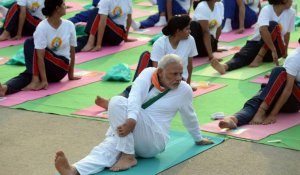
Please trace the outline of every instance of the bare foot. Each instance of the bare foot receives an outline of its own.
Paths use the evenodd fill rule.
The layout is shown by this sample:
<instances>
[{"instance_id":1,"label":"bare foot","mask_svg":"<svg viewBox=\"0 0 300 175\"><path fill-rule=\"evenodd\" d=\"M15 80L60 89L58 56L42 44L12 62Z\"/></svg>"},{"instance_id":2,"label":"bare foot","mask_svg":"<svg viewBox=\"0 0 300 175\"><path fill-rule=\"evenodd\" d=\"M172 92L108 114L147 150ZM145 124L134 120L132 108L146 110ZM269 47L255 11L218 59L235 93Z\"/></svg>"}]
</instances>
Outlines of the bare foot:
<instances>
[{"instance_id":1,"label":"bare foot","mask_svg":"<svg viewBox=\"0 0 300 175\"><path fill-rule=\"evenodd\" d=\"M265 125L276 123L276 116L273 116L271 115L269 116L264 120L262 124Z\"/></svg>"},{"instance_id":2,"label":"bare foot","mask_svg":"<svg viewBox=\"0 0 300 175\"><path fill-rule=\"evenodd\" d=\"M76 168L70 165L66 157L62 151L58 151L56 154L55 161L55 166L58 172L62 175L79 175L79 174L76 169Z\"/></svg>"},{"instance_id":3,"label":"bare foot","mask_svg":"<svg viewBox=\"0 0 300 175\"><path fill-rule=\"evenodd\" d=\"M90 35L87 43L82 49L81 51L83 52L87 52L92 50L94 47L95 40L95 36L91 35Z\"/></svg>"},{"instance_id":4,"label":"bare foot","mask_svg":"<svg viewBox=\"0 0 300 175\"><path fill-rule=\"evenodd\" d=\"M100 51L102 47L97 45L90 51L93 52Z\"/></svg>"},{"instance_id":5,"label":"bare foot","mask_svg":"<svg viewBox=\"0 0 300 175\"><path fill-rule=\"evenodd\" d=\"M121 153L121 155L119 159L110 169L112 171L119 171L126 170L136 165L137 163L137 161L134 155L124 154L126 153Z\"/></svg>"},{"instance_id":6,"label":"bare foot","mask_svg":"<svg viewBox=\"0 0 300 175\"><path fill-rule=\"evenodd\" d=\"M257 55L254 60L250 63L249 67L256 67L260 66L260 65L262 62L263 58L261 56Z\"/></svg>"},{"instance_id":7,"label":"bare foot","mask_svg":"<svg viewBox=\"0 0 300 175\"><path fill-rule=\"evenodd\" d=\"M249 123L251 125L253 125L262 124L266 117L266 115L265 117L266 111L262 108L260 107L253 118Z\"/></svg>"},{"instance_id":8,"label":"bare foot","mask_svg":"<svg viewBox=\"0 0 300 175\"><path fill-rule=\"evenodd\" d=\"M0 36L0 41L2 41L7 40L11 38L10 33L8 31L4 30Z\"/></svg>"},{"instance_id":9,"label":"bare foot","mask_svg":"<svg viewBox=\"0 0 300 175\"><path fill-rule=\"evenodd\" d=\"M211 66L217 71L221 74L225 74L226 72L225 68L222 64L221 65L217 59L212 59L211 62Z\"/></svg>"},{"instance_id":10,"label":"bare foot","mask_svg":"<svg viewBox=\"0 0 300 175\"><path fill-rule=\"evenodd\" d=\"M2 85L0 82L0 97L4 97L6 93L7 90L7 86L6 85Z\"/></svg>"},{"instance_id":11,"label":"bare foot","mask_svg":"<svg viewBox=\"0 0 300 175\"><path fill-rule=\"evenodd\" d=\"M95 100L95 104L103 108L107 109L108 107L108 103L109 101L99 96L97 96Z\"/></svg>"},{"instance_id":12,"label":"bare foot","mask_svg":"<svg viewBox=\"0 0 300 175\"><path fill-rule=\"evenodd\" d=\"M233 118L232 119L233 115L232 117L228 117L224 118L225 119L219 122L219 127L223 129L224 128L234 129L237 128L237 125Z\"/></svg>"},{"instance_id":13,"label":"bare foot","mask_svg":"<svg viewBox=\"0 0 300 175\"><path fill-rule=\"evenodd\" d=\"M22 89L24 91L37 90L40 85L40 82L38 81L31 81L31 83L27 85L27 86Z\"/></svg>"}]
</instances>

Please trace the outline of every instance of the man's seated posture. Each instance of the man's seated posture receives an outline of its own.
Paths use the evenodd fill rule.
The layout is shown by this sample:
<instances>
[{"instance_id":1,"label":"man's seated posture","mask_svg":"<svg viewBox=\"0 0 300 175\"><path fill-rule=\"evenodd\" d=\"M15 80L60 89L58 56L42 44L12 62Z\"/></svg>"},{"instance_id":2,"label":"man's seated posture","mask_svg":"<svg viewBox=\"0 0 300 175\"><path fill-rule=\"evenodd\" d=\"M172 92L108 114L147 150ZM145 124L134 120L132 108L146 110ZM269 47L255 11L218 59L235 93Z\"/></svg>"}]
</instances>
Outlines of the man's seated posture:
<instances>
[{"instance_id":1,"label":"man's seated posture","mask_svg":"<svg viewBox=\"0 0 300 175\"><path fill-rule=\"evenodd\" d=\"M177 112L180 112L184 126L185 126L197 145L213 144L211 140L202 137L200 132L199 123L196 114L193 109L192 102L192 89L182 78L183 69L180 57L174 54L170 54L163 57L158 64L158 68L153 67L144 69L134 82L128 98L117 96L110 99L108 106L108 114L110 126L106 134L106 139L92 150L86 157L71 166L66 157L62 151L56 152L55 165L61 175L84 175L97 173L104 170L104 168L109 167L111 171L118 171L125 170L137 164L136 157L151 158L164 151L169 138L169 130L171 121L175 116Z\"/></svg>"}]
</instances>

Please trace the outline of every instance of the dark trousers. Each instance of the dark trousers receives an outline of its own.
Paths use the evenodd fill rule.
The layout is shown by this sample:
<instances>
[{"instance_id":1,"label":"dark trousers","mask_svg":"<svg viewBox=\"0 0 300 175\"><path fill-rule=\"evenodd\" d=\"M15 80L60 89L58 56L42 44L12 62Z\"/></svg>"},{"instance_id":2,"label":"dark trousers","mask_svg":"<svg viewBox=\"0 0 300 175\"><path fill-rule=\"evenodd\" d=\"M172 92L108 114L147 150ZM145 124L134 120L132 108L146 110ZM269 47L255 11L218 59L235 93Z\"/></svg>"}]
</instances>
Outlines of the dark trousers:
<instances>
[{"instance_id":1,"label":"dark trousers","mask_svg":"<svg viewBox=\"0 0 300 175\"><path fill-rule=\"evenodd\" d=\"M126 32L124 27L125 26L116 24L113 20L108 17L106 23L105 30L103 35L102 44L104 47L105 45L112 46L119 45L126 37ZM97 37L97 33L100 20L100 16L98 13L98 8L94 8L91 12L87 25L85 29L85 34L86 32L89 36L91 34ZM88 36L84 36L79 38L78 37L77 43L76 52L80 52L81 50L86 44L88 40Z\"/></svg>"},{"instance_id":2,"label":"dark trousers","mask_svg":"<svg viewBox=\"0 0 300 175\"><path fill-rule=\"evenodd\" d=\"M88 9L90 10L82 11L78 13L74 16L68 19L69 20L73 23L75 24L81 22L87 22L89 19L90 14L91 16L92 10L93 9ZM100 0L93 0L92 4L94 7L98 7L97 6Z\"/></svg>"},{"instance_id":3,"label":"dark trousers","mask_svg":"<svg viewBox=\"0 0 300 175\"><path fill-rule=\"evenodd\" d=\"M144 69L148 67L152 67L153 65L152 60L150 58L150 53L149 51L145 51L141 54L138 64L133 80L134 81L137 77ZM129 94L131 90L131 85L127 87L121 94L123 96L127 98L128 98Z\"/></svg>"},{"instance_id":4,"label":"dark trousers","mask_svg":"<svg viewBox=\"0 0 300 175\"><path fill-rule=\"evenodd\" d=\"M5 84L6 84L8 88L6 94L12 94L17 92L21 90L25 87L31 82L33 74L34 75L39 75L37 64L37 59L36 52L34 48L34 44L33 39L27 39L24 44L24 48L25 64L26 68L24 72L6 82ZM69 67L69 60L63 56L59 56L54 53L50 50L46 48L45 57L45 66L46 74L48 82L57 82L61 80L67 74Z\"/></svg>"},{"instance_id":5,"label":"dark trousers","mask_svg":"<svg viewBox=\"0 0 300 175\"><path fill-rule=\"evenodd\" d=\"M198 22L194 21L192 21L190 25L191 30L191 34L194 38L195 40L198 53L198 56L195 57L203 57L208 56L207 50L204 43L203 38L203 31L201 26ZM213 52L217 51L218 40L216 40L211 34L211 44L212 50Z\"/></svg>"},{"instance_id":6,"label":"dark trousers","mask_svg":"<svg viewBox=\"0 0 300 175\"><path fill-rule=\"evenodd\" d=\"M242 47L240 51L234 55L232 59L225 63L226 64L228 65L228 71L234 70L248 65L254 60L258 53L261 48L264 47L268 50L267 51L263 59L263 62L272 62L273 60L272 54L270 49L266 48L266 44L264 42L262 38L260 41L247 41L246 45ZM278 23L274 22L270 22L269 26L268 28L272 36L273 41L277 51L278 57L279 59L285 52L285 50L281 36L277 29L278 25Z\"/></svg>"},{"instance_id":7,"label":"dark trousers","mask_svg":"<svg viewBox=\"0 0 300 175\"><path fill-rule=\"evenodd\" d=\"M253 97L247 101L242 109L234 115L238 120L238 125L241 125L248 124L252 119L256 113L262 102L265 101L269 106L267 113L267 114L270 113L280 96L285 86L287 74L285 68L281 67L275 67L272 71L269 80L267 84L262 85L262 87L258 93ZM292 93L286 102L282 107L279 112L290 113L295 113L299 111L300 107L300 89L299 85L295 82L292 92Z\"/></svg>"},{"instance_id":8,"label":"dark trousers","mask_svg":"<svg viewBox=\"0 0 300 175\"><path fill-rule=\"evenodd\" d=\"M5 22L1 31L2 34L3 29L9 32L11 37L13 37L17 34L18 28L19 16L20 10L20 6L15 3L14 3L8 11L7 16L6 14ZM41 19L31 15L27 10L26 12L26 16L24 25L22 31L22 36L32 36L37 26L41 20Z\"/></svg>"}]
</instances>

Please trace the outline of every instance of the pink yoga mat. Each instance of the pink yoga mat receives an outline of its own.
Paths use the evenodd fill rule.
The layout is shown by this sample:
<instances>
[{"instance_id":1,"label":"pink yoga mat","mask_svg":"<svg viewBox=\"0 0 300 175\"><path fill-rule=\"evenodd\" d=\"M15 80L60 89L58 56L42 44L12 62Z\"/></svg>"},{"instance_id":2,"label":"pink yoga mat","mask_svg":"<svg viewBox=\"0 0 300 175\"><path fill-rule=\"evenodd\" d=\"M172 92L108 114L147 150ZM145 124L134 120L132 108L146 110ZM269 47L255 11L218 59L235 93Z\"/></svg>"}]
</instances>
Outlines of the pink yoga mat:
<instances>
[{"instance_id":1,"label":"pink yoga mat","mask_svg":"<svg viewBox=\"0 0 300 175\"><path fill-rule=\"evenodd\" d=\"M266 83L264 84L268 83L269 78L267 78L264 76L261 76L257 77L257 78L250 81L250 82L255 83L261 84Z\"/></svg>"},{"instance_id":2,"label":"pink yoga mat","mask_svg":"<svg viewBox=\"0 0 300 175\"><path fill-rule=\"evenodd\" d=\"M152 7L154 5L148 1L145 2L140 2L136 4L142 6Z\"/></svg>"},{"instance_id":3,"label":"pink yoga mat","mask_svg":"<svg viewBox=\"0 0 300 175\"><path fill-rule=\"evenodd\" d=\"M149 16L153 14L155 14L155 12L147 10L140 9L134 8L132 12L132 18L134 19L142 17Z\"/></svg>"},{"instance_id":4,"label":"pink yoga mat","mask_svg":"<svg viewBox=\"0 0 300 175\"><path fill-rule=\"evenodd\" d=\"M235 40L250 36L251 35L255 33L255 32L254 28L248 28L250 29L245 29L245 30L242 34L238 34L234 33L236 32L235 30L231 32L227 33L222 33L220 36L219 41L227 42L231 42Z\"/></svg>"},{"instance_id":5,"label":"pink yoga mat","mask_svg":"<svg viewBox=\"0 0 300 175\"><path fill-rule=\"evenodd\" d=\"M66 10L67 12L80 11L84 10L83 5L79 3L75 2L66 2L67 9Z\"/></svg>"},{"instance_id":6,"label":"pink yoga mat","mask_svg":"<svg viewBox=\"0 0 300 175\"><path fill-rule=\"evenodd\" d=\"M295 42L289 43L288 48L294 48L294 49L298 47L299 47L299 43L297 41Z\"/></svg>"},{"instance_id":7,"label":"pink yoga mat","mask_svg":"<svg viewBox=\"0 0 300 175\"><path fill-rule=\"evenodd\" d=\"M163 27L150 27L150 28L135 30L134 31L131 27L130 30L130 32L139 34L154 35L159 34L157 33L161 32Z\"/></svg>"},{"instance_id":8,"label":"pink yoga mat","mask_svg":"<svg viewBox=\"0 0 300 175\"><path fill-rule=\"evenodd\" d=\"M148 43L148 41L146 40L138 40L134 42L125 42L127 43L122 42L120 45L116 46L107 46L103 47L100 51L94 52L84 52L76 53L75 58L76 65L77 64L85 62L98 58L123 51L129 49L137 47Z\"/></svg>"},{"instance_id":9,"label":"pink yoga mat","mask_svg":"<svg viewBox=\"0 0 300 175\"><path fill-rule=\"evenodd\" d=\"M293 114L279 114L277 120L278 121L274 124L264 125L244 125L235 129L231 130L221 129L218 126L219 121L215 121L207 124L202 125L200 128L205 131L212 132L220 134L229 135L241 138L249 139L254 140L260 140L272 134L274 134L294 126L300 124L300 113L295 113Z\"/></svg>"},{"instance_id":10,"label":"pink yoga mat","mask_svg":"<svg viewBox=\"0 0 300 175\"><path fill-rule=\"evenodd\" d=\"M107 118L107 113L106 109L103 108L96 105L92 106L87 108L81 109L80 110L73 113L74 114L78 115L91 117L96 118Z\"/></svg>"},{"instance_id":11,"label":"pink yoga mat","mask_svg":"<svg viewBox=\"0 0 300 175\"><path fill-rule=\"evenodd\" d=\"M191 86L197 86L197 90L193 92L193 97L196 97L212 91L216 90L225 86L226 85L221 84L217 84L206 82L195 82L191 84L193 85Z\"/></svg>"},{"instance_id":12,"label":"pink yoga mat","mask_svg":"<svg viewBox=\"0 0 300 175\"><path fill-rule=\"evenodd\" d=\"M83 77L79 80L77 80L69 81L67 75L61 82L53 83L49 84L49 86L47 90L32 91L21 91L17 93L9 95L3 98L0 98L0 106L13 106L30 100L34 100L43 97L54 94L74 88L81 86L101 80L101 77L106 73L99 73L87 71L79 71L79 70L74 74L79 75Z\"/></svg>"},{"instance_id":13,"label":"pink yoga mat","mask_svg":"<svg viewBox=\"0 0 300 175\"><path fill-rule=\"evenodd\" d=\"M0 65L3 64L4 64L10 59L8 58L0 57Z\"/></svg>"},{"instance_id":14,"label":"pink yoga mat","mask_svg":"<svg viewBox=\"0 0 300 175\"><path fill-rule=\"evenodd\" d=\"M23 37L19 40L10 40L0 41L0 48L3 48L16 45L23 44L27 38L30 38L28 37Z\"/></svg>"}]
</instances>

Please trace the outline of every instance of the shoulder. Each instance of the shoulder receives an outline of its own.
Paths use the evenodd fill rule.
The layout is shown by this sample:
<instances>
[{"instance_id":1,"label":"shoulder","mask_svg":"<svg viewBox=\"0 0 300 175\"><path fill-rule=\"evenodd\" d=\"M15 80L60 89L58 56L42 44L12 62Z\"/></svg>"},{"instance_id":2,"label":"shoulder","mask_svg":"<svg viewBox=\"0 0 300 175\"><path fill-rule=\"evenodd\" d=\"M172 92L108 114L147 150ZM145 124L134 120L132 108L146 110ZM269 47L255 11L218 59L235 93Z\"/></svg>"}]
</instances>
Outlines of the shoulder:
<instances>
[{"instance_id":1,"label":"shoulder","mask_svg":"<svg viewBox=\"0 0 300 175\"><path fill-rule=\"evenodd\" d=\"M294 9L290 8L284 11L284 13L285 13L289 16L295 16L296 12Z\"/></svg>"},{"instance_id":2,"label":"shoulder","mask_svg":"<svg viewBox=\"0 0 300 175\"><path fill-rule=\"evenodd\" d=\"M36 30L45 29L47 29L49 26L47 19L45 19L41 21L38 25Z\"/></svg>"},{"instance_id":3,"label":"shoulder","mask_svg":"<svg viewBox=\"0 0 300 175\"><path fill-rule=\"evenodd\" d=\"M192 89L189 84L188 85L185 81L181 81L180 85L177 87L176 91L182 95L182 98L192 98L192 95L193 93Z\"/></svg>"},{"instance_id":4,"label":"shoulder","mask_svg":"<svg viewBox=\"0 0 300 175\"><path fill-rule=\"evenodd\" d=\"M224 8L224 6L222 2L216 2L215 5L215 7L220 8Z\"/></svg>"},{"instance_id":5,"label":"shoulder","mask_svg":"<svg viewBox=\"0 0 300 175\"><path fill-rule=\"evenodd\" d=\"M69 27L74 28L75 28L75 26L71 21L64 19L62 19L62 24Z\"/></svg>"},{"instance_id":6,"label":"shoulder","mask_svg":"<svg viewBox=\"0 0 300 175\"><path fill-rule=\"evenodd\" d=\"M153 73L153 71L154 73L157 68L151 67L147 67L149 68L146 68L140 73L138 77L146 77L150 76L151 77Z\"/></svg>"},{"instance_id":7,"label":"shoulder","mask_svg":"<svg viewBox=\"0 0 300 175\"><path fill-rule=\"evenodd\" d=\"M168 38L168 37L164 35L160 37L154 42L154 44L155 46L160 45L164 45L166 42Z\"/></svg>"}]
</instances>

